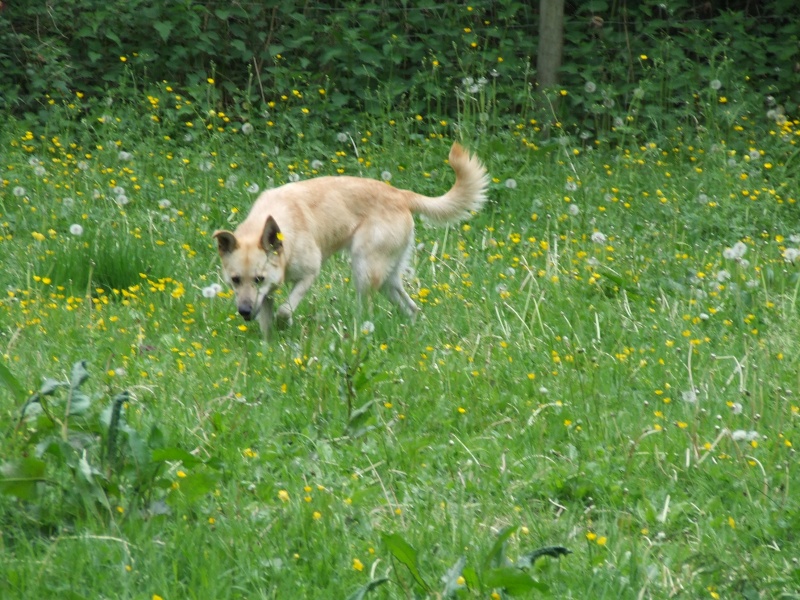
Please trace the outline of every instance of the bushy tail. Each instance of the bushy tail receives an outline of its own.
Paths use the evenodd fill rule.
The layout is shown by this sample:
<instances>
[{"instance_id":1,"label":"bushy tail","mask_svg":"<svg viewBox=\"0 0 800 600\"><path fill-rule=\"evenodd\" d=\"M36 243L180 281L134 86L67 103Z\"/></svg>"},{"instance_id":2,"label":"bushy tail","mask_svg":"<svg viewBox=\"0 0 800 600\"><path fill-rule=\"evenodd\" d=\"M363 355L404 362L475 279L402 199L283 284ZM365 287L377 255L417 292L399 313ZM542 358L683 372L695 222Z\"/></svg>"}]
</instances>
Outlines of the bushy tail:
<instances>
[{"instance_id":1,"label":"bushy tail","mask_svg":"<svg viewBox=\"0 0 800 600\"><path fill-rule=\"evenodd\" d=\"M482 163L476 156L471 156L459 143L454 143L449 153L449 162L456 175L456 181L452 188L444 195L437 197L428 197L418 194L414 194L409 201L409 207L411 211L420 213L436 224L446 225L468 218L472 212L480 210L487 199L486 193L489 182L489 177L486 169Z\"/></svg>"}]
</instances>

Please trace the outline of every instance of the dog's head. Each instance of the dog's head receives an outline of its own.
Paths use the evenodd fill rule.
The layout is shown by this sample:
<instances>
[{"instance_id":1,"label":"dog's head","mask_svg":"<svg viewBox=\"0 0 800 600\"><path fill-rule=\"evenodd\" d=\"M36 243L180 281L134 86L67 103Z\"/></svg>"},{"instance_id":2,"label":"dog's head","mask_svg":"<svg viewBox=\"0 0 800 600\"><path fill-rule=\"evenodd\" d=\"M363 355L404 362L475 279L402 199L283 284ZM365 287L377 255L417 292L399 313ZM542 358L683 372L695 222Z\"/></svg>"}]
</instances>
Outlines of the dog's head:
<instances>
[{"instance_id":1,"label":"dog's head","mask_svg":"<svg viewBox=\"0 0 800 600\"><path fill-rule=\"evenodd\" d=\"M238 311L247 322L254 318L261 307L263 300L270 295L283 283L285 268L283 237L275 220L269 215L259 239L255 241L239 239L231 232L223 230L215 231L213 235L217 242L222 263L224 279L234 290Z\"/></svg>"}]
</instances>

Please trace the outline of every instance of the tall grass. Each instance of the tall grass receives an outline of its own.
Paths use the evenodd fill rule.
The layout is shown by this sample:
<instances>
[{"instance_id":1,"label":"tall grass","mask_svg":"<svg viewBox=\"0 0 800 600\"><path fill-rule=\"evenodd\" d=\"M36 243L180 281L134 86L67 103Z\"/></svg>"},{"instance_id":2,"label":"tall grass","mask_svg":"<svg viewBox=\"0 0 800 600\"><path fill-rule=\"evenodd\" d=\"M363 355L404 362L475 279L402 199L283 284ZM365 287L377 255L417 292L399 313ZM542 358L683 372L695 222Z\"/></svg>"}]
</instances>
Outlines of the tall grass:
<instances>
[{"instance_id":1,"label":"tall grass","mask_svg":"<svg viewBox=\"0 0 800 600\"><path fill-rule=\"evenodd\" d=\"M3 362L26 389L38 389L42 376L62 378L76 359L88 357L93 398L129 389L123 424L147 442L121 459L132 470L106 493L112 510L98 514L63 508L72 472L51 470L35 501L0 495L0 591L15 599L72 594L133 598L232 597L345 597L359 591L375 597L506 597L514 586L491 585L490 570L542 546L565 545L573 554L538 560L529 573L556 597L659 598L682 593L697 597L792 597L796 592L797 467L798 273L791 251L799 246L793 161L797 122L775 124L752 112L724 139L681 140L610 145L557 133L542 140L541 124L494 114L482 121L478 105L464 108L464 124L388 114L326 131L307 129L292 111L255 120L249 136L238 124L198 112L189 138L163 137L143 126L148 111L119 113L123 125L58 145L18 125L3 131L0 339ZM360 321L346 259L333 259L298 311L295 324L268 346L238 318L227 291L209 299L203 291L220 280L211 231L242 219L258 189L320 174L391 175L391 184L437 195L452 183L445 159L451 140L467 133L463 141L486 161L493 178L488 208L463 225L442 230L418 225L415 259L406 285L424 310L414 323L403 319L379 296L368 325ZM20 407L11 394L1 396L4 466L26 451L36 455L45 436L32 421L17 427ZM143 493L133 474L170 448L161 478ZM391 534L398 534L414 551L414 570ZM120 204L115 187L124 187L130 202ZM500 554L497 539L514 527Z\"/></svg>"}]
</instances>

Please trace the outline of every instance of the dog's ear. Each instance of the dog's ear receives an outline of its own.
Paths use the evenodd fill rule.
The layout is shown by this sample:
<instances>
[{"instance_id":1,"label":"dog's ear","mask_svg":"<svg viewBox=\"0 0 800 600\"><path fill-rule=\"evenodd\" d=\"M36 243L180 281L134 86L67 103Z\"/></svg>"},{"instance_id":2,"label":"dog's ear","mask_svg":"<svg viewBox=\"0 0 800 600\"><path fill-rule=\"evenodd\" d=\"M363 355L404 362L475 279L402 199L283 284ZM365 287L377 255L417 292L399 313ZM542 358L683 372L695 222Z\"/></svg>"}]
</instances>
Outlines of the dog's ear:
<instances>
[{"instance_id":1,"label":"dog's ear","mask_svg":"<svg viewBox=\"0 0 800 600\"><path fill-rule=\"evenodd\" d=\"M262 233L261 242L262 249L268 252L271 251L277 253L281 251L283 247L283 236L277 223L271 215L267 219Z\"/></svg>"},{"instance_id":2,"label":"dog's ear","mask_svg":"<svg viewBox=\"0 0 800 600\"><path fill-rule=\"evenodd\" d=\"M223 230L218 230L214 232L213 237L217 240L219 255L225 255L231 253L238 247L238 243L233 233Z\"/></svg>"}]
</instances>

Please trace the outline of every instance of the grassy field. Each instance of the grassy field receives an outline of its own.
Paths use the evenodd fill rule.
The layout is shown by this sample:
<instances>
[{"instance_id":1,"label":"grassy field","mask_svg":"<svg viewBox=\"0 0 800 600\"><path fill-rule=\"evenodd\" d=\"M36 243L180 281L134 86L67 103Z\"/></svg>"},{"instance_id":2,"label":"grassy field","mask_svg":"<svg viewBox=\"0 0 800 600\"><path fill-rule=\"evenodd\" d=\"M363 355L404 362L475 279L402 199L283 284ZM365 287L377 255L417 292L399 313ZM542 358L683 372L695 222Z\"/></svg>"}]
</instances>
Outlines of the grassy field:
<instances>
[{"instance_id":1,"label":"grassy field","mask_svg":"<svg viewBox=\"0 0 800 600\"><path fill-rule=\"evenodd\" d=\"M797 153L799 122L748 114L721 130L610 145L555 135L546 143L537 124L518 119L490 129L409 116L329 127L297 110L239 121L201 111L169 121L154 96L141 107L118 107L80 119L52 118L45 127L13 122L0 133L0 354L4 387L0 387L0 595L4 598L400 598L546 596L561 598L800 598L800 498L796 450L800 442L798 262L800 223ZM454 138L480 154L493 178L488 206L467 223L444 230L417 224L418 247L406 285L423 310L412 324L378 296L368 321L358 314L346 257L332 259L288 328L266 346L255 324L244 324L221 282L212 231L240 222L260 189L323 174L363 175L436 196L453 183L445 157ZM552 555L536 558L532 551L555 546Z\"/></svg>"}]
</instances>

